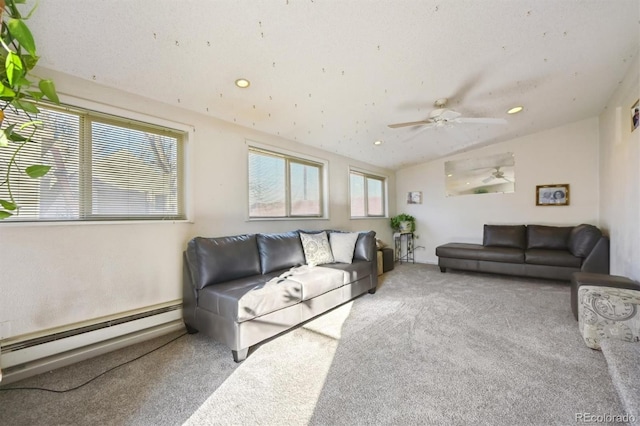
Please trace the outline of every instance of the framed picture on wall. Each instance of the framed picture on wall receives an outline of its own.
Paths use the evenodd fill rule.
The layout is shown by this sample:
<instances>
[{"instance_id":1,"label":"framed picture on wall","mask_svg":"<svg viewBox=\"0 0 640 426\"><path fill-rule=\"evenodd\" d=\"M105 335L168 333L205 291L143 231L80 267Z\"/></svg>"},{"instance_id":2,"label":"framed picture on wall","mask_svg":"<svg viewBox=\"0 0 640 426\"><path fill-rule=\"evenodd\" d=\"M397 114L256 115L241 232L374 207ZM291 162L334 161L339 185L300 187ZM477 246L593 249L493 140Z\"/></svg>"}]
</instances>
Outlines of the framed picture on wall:
<instances>
[{"instance_id":1,"label":"framed picture on wall","mask_svg":"<svg viewBox=\"0 0 640 426\"><path fill-rule=\"evenodd\" d=\"M536 206L565 206L569 205L569 184L553 184L549 185L536 185Z\"/></svg>"},{"instance_id":2,"label":"framed picture on wall","mask_svg":"<svg viewBox=\"0 0 640 426\"><path fill-rule=\"evenodd\" d=\"M640 125L640 100L637 100L633 106L631 108L631 130L632 132L636 130Z\"/></svg>"},{"instance_id":3,"label":"framed picture on wall","mask_svg":"<svg viewBox=\"0 0 640 426\"><path fill-rule=\"evenodd\" d=\"M411 191L413 192L408 192L407 199L407 204L421 204L422 202L422 192L418 191Z\"/></svg>"}]
</instances>

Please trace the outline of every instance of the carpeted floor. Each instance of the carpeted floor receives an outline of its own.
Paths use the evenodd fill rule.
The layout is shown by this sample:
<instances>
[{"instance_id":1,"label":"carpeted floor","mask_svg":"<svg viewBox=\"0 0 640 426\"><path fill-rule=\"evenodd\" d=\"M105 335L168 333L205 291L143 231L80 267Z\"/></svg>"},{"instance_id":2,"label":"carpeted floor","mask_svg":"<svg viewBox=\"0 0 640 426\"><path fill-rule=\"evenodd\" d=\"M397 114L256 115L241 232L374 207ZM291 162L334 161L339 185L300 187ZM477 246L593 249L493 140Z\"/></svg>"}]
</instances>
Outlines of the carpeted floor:
<instances>
[{"instance_id":1,"label":"carpeted floor","mask_svg":"<svg viewBox=\"0 0 640 426\"><path fill-rule=\"evenodd\" d=\"M577 323L571 315L568 283L457 272L441 274L436 266L402 264L383 276L377 294L364 296L294 330L253 349L245 363L234 364L229 350L199 334L184 336L156 352L105 375L78 390L62 394L34 391L0 392L0 425L146 425L257 424L272 425L437 424L538 425L575 423L578 414L623 415L602 353L586 348L579 335ZM166 336L7 386L40 386L61 389L73 387L116 365L172 339L175 335Z\"/></svg>"}]
</instances>

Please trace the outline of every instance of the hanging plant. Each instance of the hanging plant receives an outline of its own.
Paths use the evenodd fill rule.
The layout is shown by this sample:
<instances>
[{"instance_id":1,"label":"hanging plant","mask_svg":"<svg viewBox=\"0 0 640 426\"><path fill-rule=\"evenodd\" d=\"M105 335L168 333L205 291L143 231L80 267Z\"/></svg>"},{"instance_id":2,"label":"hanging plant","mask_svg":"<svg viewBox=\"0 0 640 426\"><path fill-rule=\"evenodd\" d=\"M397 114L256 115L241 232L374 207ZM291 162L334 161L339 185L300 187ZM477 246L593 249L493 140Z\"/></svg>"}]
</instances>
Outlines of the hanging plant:
<instances>
[{"instance_id":1,"label":"hanging plant","mask_svg":"<svg viewBox=\"0 0 640 426\"><path fill-rule=\"evenodd\" d=\"M0 34L0 60L4 65L0 71L0 220L10 217L17 211L18 207L11 188L11 177L23 173L32 178L37 179L47 174L51 167L43 164L36 164L20 167L17 160L21 150L28 144L33 143L33 137L41 127L41 123L37 119L38 110L37 103L41 100L46 99L58 105L59 101L53 81L36 77L30 74L39 59L34 38L25 21L35 12L35 7L24 17L17 6L26 0L0 0L0 16L2 20ZM8 122L5 118L5 111L11 111L17 114L24 114L30 119L26 123L20 124Z\"/></svg>"}]
</instances>

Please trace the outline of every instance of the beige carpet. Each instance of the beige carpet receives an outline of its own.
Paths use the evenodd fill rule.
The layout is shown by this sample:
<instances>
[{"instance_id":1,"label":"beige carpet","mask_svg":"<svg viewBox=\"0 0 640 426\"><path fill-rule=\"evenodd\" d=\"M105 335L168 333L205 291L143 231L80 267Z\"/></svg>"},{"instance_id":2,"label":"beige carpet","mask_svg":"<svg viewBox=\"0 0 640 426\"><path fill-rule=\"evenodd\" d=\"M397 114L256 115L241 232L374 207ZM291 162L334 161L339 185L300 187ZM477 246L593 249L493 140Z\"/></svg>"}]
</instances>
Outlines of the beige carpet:
<instances>
[{"instance_id":1,"label":"beige carpet","mask_svg":"<svg viewBox=\"0 0 640 426\"><path fill-rule=\"evenodd\" d=\"M66 424L83 425L154 425L261 424L265 425L442 424L526 425L531 424L575 424L578 413L623 414L602 353L587 348L582 342L570 310L568 285L558 282L455 272L441 274L435 266L404 264L384 275L378 293L364 296L309 323L253 349L245 363L234 364L228 349L199 335L188 335L144 358L108 374L77 391L65 394L52 394L39 391L0 392L0 423L15 425ZM167 336L9 386L72 387L175 336Z\"/></svg>"}]
</instances>

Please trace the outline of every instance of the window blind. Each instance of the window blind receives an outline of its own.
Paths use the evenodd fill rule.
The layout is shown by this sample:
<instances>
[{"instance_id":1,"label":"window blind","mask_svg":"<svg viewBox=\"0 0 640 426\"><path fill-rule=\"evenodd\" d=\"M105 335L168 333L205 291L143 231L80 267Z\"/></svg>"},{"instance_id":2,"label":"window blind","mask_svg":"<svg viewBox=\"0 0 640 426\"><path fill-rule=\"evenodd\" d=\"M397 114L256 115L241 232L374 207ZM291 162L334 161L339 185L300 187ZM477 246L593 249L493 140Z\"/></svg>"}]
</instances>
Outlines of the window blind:
<instances>
[{"instance_id":1,"label":"window blind","mask_svg":"<svg viewBox=\"0 0 640 426\"><path fill-rule=\"evenodd\" d=\"M76 109L60 109L47 107L42 109L35 119L40 123L32 141L27 143L16 158L20 170L11 173L11 190L19 207L18 213L7 220L12 221L92 220L172 220L185 218L182 197L182 171L183 133L146 124ZM51 166L49 173L40 179L32 179L23 173L24 168L33 164L43 164ZM33 120L22 112L5 111L5 124L16 123L16 127ZM5 184L0 189L0 198L8 199L8 188ZM6 161L12 150L0 149L0 157ZM20 132L28 136L34 128L30 126Z\"/></svg>"}]
</instances>

